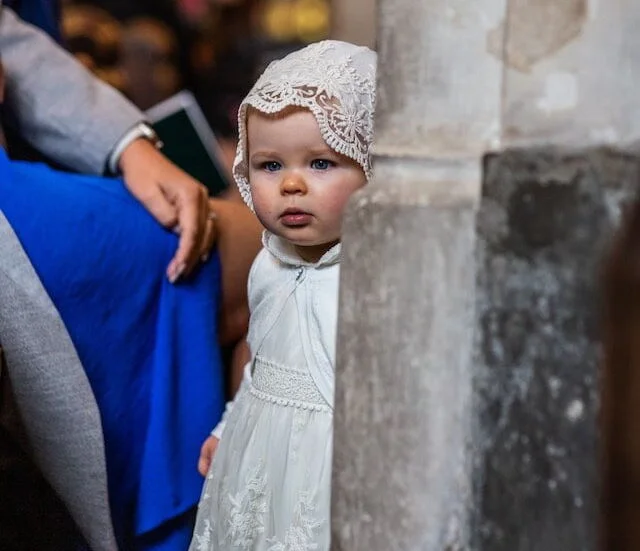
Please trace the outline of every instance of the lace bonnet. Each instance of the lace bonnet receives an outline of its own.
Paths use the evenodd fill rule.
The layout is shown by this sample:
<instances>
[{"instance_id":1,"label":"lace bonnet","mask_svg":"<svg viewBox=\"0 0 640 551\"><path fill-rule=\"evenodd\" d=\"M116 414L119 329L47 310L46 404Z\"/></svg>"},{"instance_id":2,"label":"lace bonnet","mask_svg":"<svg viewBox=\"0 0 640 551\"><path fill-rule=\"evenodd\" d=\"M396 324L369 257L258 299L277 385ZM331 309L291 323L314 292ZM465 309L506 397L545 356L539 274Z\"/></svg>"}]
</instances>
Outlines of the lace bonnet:
<instances>
[{"instance_id":1,"label":"lace bonnet","mask_svg":"<svg viewBox=\"0 0 640 551\"><path fill-rule=\"evenodd\" d=\"M327 40L310 45L270 64L240 105L238 116L239 140L233 168L233 176L246 203L253 208L248 179L247 146L247 110L249 106L265 114L277 113L290 106L306 108L316 117L323 139L333 150L354 160L361 166L369 181L372 172L370 155L373 137L373 120L375 100L375 86L376 54L370 49L339 41Z\"/></svg>"}]
</instances>

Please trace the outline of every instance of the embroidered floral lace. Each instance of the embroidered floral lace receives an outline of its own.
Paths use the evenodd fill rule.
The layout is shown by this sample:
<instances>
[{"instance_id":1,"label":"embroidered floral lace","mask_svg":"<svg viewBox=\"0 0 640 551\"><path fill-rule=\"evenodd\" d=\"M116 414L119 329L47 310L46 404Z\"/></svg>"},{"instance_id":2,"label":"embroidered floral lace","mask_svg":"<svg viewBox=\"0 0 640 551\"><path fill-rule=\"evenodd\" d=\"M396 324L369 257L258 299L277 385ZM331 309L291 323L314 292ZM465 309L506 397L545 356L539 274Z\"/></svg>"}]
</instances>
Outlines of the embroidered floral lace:
<instances>
[{"instance_id":1,"label":"embroidered floral lace","mask_svg":"<svg viewBox=\"0 0 640 551\"><path fill-rule=\"evenodd\" d=\"M375 54L369 49L338 41L323 41L308 46L282 60L271 63L242 103L239 110L239 141L233 169L234 177L244 200L252 208L252 203L248 179L246 123L248 106L266 114L277 113L290 106L295 106L309 109L315 117L325 142L335 151L356 161L363 168L368 180L371 176L370 150L373 137L373 116L375 104Z\"/></svg>"}]
</instances>

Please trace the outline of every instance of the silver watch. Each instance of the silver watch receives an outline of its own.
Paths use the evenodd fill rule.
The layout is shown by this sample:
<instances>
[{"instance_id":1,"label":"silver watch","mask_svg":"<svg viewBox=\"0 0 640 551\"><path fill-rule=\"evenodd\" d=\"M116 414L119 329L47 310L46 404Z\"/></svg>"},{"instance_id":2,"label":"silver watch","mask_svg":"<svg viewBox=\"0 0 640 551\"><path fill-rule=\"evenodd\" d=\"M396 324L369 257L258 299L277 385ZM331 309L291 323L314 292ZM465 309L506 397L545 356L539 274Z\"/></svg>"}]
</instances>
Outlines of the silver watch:
<instances>
[{"instance_id":1,"label":"silver watch","mask_svg":"<svg viewBox=\"0 0 640 551\"><path fill-rule=\"evenodd\" d=\"M162 148L164 144L160 139L158 135L151 125L145 122L140 122L136 127L139 131L141 135L138 137L143 137L148 140L158 149Z\"/></svg>"},{"instance_id":2,"label":"silver watch","mask_svg":"<svg viewBox=\"0 0 640 551\"><path fill-rule=\"evenodd\" d=\"M107 167L110 174L118 174L119 170L118 165L122 154L131 143L137 139L144 138L154 145L158 150L164 145L151 125L145 122L139 122L127 131L116 144L108 158Z\"/></svg>"}]
</instances>

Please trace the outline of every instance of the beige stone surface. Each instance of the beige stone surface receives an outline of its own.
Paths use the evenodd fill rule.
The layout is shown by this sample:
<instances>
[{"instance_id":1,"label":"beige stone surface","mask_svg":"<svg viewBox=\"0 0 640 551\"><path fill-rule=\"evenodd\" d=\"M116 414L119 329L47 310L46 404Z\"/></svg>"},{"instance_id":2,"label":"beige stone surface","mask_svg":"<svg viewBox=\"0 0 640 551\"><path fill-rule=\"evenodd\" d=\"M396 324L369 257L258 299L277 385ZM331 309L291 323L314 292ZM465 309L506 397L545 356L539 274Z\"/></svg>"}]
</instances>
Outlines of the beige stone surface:
<instances>
[{"instance_id":1,"label":"beige stone surface","mask_svg":"<svg viewBox=\"0 0 640 551\"><path fill-rule=\"evenodd\" d=\"M640 4L632 0L509 0L509 8L502 23L510 30L503 36L502 55L498 38L500 26L490 32L486 39L489 52L508 62L505 72L502 124L502 148L542 145L585 147L606 144L628 147L640 138L640 118L632 115L637 109L637 81L640 65L637 53L640 49Z\"/></svg>"},{"instance_id":2,"label":"beige stone surface","mask_svg":"<svg viewBox=\"0 0 640 551\"><path fill-rule=\"evenodd\" d=\"M505 0L435 0L416 2L409 0L380 0L379 5L378 49L381 61L379 69L379 89L376 149L382 155L440 158L478 158L487 150L499 147L502 73L501 62L486 51L486 36L504 17Z\"/></svg>"}]
</instances>

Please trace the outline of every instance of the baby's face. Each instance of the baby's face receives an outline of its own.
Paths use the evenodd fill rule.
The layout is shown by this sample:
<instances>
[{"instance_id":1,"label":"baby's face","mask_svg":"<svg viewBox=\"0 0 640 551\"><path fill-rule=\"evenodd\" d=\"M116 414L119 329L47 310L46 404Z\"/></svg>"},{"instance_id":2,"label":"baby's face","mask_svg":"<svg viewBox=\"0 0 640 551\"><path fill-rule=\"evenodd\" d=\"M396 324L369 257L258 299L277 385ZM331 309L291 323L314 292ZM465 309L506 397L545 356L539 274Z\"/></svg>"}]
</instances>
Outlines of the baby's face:
<instances>
[{"instance_id":1,"label":"baby's face","mask_svg":"<svg viewBox=\"0 0 640 551\"><path fill-rule=\"evenodd\" d=\"M247 121L249 180L255 212L266 229L292 243L302 258L314 263L330 248L340 240L343 211L350 195L366 183L366 177L361 167L354 161L333 151L323 140L315 117L308 110L297 109L274 115L265 115L250 109Z\"/></svg>"}]
</instances>

